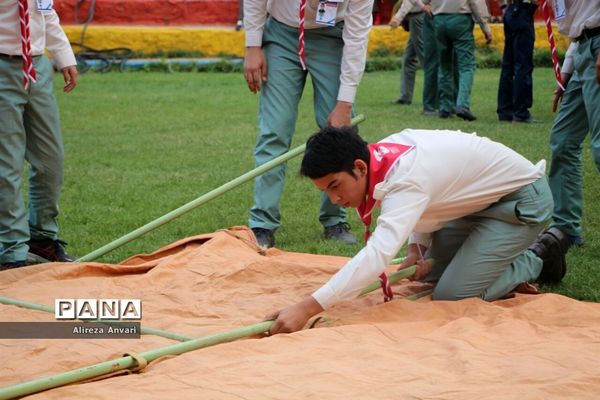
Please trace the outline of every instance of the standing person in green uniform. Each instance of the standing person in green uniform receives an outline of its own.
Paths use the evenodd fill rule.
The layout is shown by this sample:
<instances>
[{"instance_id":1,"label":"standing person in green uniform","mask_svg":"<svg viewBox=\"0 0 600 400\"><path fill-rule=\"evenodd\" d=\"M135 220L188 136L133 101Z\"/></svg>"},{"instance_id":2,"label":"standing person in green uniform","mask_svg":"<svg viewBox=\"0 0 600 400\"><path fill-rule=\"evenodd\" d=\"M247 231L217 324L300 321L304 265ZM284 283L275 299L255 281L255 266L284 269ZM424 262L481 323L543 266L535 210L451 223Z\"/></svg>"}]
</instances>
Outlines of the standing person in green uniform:
<instances>
[{"instance_id":1,"label":"standing person in green uniform","mask_svg":"<svg viewBox=\"0 0 600 400\"><path fill-rule=\"evenodd\" d=\"M52 78L53 74L52 65L43 52L48 49L65 80L64 92L68 93L75 88L77 81L76 60L50 0L0 0L0 264L0 270L22 267L29 263L52 261L68 262L75 260L64 251L65 243L58 239L58 204L63 181L63 166L64 152L57 105L53 92ZM30 164L29 183L29 213L26 208L21 193L21 178L25 161Z\"/></svg>"},{"instance_id":2,"label":"standing person in green uniform","mask_svg":"<svg viewBox=\"0 0 600 400\"><path fill-rule=\"evenodd\" d=\"M457 116L469 121L475 120L476 116L470 111L470 99L475 69L475 43L473 35L474 20L479 24L486 38L486 42L490 43L492 39L491 32L484 18L488 14L486 6L478 0L424 0L425 5L431 3L440 62L438 78L438 88L440 96L440 109L439 114L440 118L448 118L455 109ZM458 94L455 103L453 99L452 77L453 73L453 56L456 56L459 77Z\"/></svg>"},{"instance_id":3,"label":"standing person in green uniform","mask_svg":"<svg viewBox=\"0 0 600 400\"><path fill-rule=\"evenodd\" d=\"M555 119L550 135L550 144L552 152L549 180L555 203L553 216L554 226L567 235L568 245L582 246L584 242L582 237L581 220L583 208L581 161L582 144L587 134L591 132L591 148L596 167L600 172L600 0L556 0L554 14L560 32L570 37L571 43L565 57L562 69L562 83L565 91L558 87L555 93L553 109L560 103L560 109Z\"/></svg>"},{"instance_id":4,"label":"standing person in green uniform","mask_svg":"<svg viewBox=\"0 0 600 400\"><path fill-rule=\"evenodd\" d=\"M350 124L356 92L364 71L368 39L372 23L373 0L320 1L312 0L245 0L244 5L244 20L246 47L244 74L249 90L254 93L260 92L259 107L259 133L255 150L256 167L261 165L289 151L297 119L298 105L309 73L314 89L314 109L317 125L321 127L328 125L338 127ZM255 178L254 204L250 211L249 225L261 245L268 247L275 246L274 232L280 227L281 219L279 204L284 184L285 166L280 166ZM349 230L342 207L334 205L323 194L319 219L324 228L325 237L351 244L356 243L356 239ZM323 13L318 12L322 3Z\"/></svg>"},{"instance_id":5,"label":"standing person in green uniform","mask_svg":"<svg viewBox=\"0 0 600 400\"><path fill-rule=\"evenodd\" d=\"M422 38L423 36L424 77L423 100L423 115L428 116L436 116L439 108L439 96L437 82L439 63L439 55L437 51L435 32L431 5L426 5L423 19Z\"/></svg>"},{"instance_id":6,"label":"standing person in green uniform","mask_svg":"<svg viewBox=\"0 0 600 400\"><path fill-rule=\"evenodd\" d=\"M394 101L395 104L408 105L412 103L416 73L419 63L424 66L423 51L423 41L422 30L424 14L423 8L424 6L421 0L403 0L402 5L391 19L389 25L393 30L404 24L408 25L409 38L403 53L402 69L402 73L400 89L400 97Z\"/></svg>"},{"instance_id":7,"label":"standing person in green uniform","mask_svg":"<svg viewBox=\"0 0 600 400\"><path fill-rule=\"evenodd\" d=\"M424 65L423 108L422 115L430 117L438 116L439 102L438 79L439 63L439 54L437 50L437 43L431 5L424 5L423 29L422 27ZM458 73L456 56L454 54L452 61L454 68L452 91L453 101L455 102L457 95L457 91L459 79ZM453 108L452 113L456 112Z\"/></svg>"}]
</instances>

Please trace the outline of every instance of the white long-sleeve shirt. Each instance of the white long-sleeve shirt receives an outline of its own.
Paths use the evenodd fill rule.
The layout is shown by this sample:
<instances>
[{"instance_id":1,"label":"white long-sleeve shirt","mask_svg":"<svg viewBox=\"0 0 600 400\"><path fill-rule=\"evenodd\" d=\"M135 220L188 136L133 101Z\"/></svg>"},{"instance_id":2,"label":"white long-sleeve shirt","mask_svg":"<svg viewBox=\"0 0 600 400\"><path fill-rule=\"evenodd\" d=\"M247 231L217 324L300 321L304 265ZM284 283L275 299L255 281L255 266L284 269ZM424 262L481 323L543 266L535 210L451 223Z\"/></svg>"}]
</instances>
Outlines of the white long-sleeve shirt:
<instances>
[{"instance_id":1,"label":"white long-sleeve shirt","mask_svg":"<svg viewBox=\"0 0 600 400\"><path fill-rule=\"evenodd\" d=\"M386 268L410 236L409 243L419 243L429 247L432 233L440 229L448 222L483 210L504 196L542 177L545 171L545 161L541 161L536 165L506 146L483 137L455 131L405 130L381 141L414 145L413 149L401 157L388 173L386 179L375 186L373 197L379 201L381 209L376 228L364 248L324 285L312 295L323 308L327 308L338 302L355 298L363 288L376 279Z\"/></svg>"},{"instance_id":2,"label":"white long-sleeve shirt","mask_svg":"<svg viewBox=\"0 0 600 400\"><path fill-rule=\"evenodd\" d=\"M346 0L338 4L336 22L344 20L343 37L344 45L341 65L340 86L338 93L337 100L353 103L355 98L358 86L363 74L365 65L369 33L372 25L372 14L373 0ZM299 27L299 12L300 0L244 0L244 23L246 43L246 47L261 47L263 31L268 13L279 22L294 27ZM305 29L323 28L323 26L316 23L316 14L319 2L315 0L307 0L307 5L305 13Z\"/></svg>"},{"instance_id":3,"label":"white long-sleeve shirt","mask_svg":"<svg viewBox=\"0 0 600 400\"><path fill-rule=\"evenodd\" d=\"M573 72L573 57L578 47L578 43L573 41L581 35L584 29L591 29L600 27L600 0L564 0L566 13L562 15L561 10L555 10L556 20L558 26L559 32L570 37L572 41L568 49L563 62L562 72L571 75Z\"/></svg>"},{"instance_id":4,"label":"white long-sleeve shirt","mask_svg":"<svg viewBox=\"0 0 600 400\"><path fill-rule=\"evenodd\" d=\"M401 23L408 14L422 12L424 4L421 0L403 0L402 4L395 15L394 14L394 19Z\"/></svg>"},{"instance_id":5,"label":"white long-sleeve shirt","mask_svg":"<svg viewBox=\"0 0 600 400\"><path fill-rule=\"evenodd\" d=\"M47 48L52 56L53 61L59 69L69 66L76 65L76 60L73 51L65 34L60 25L58 16L54 10L41 12L37 8L37 2L34 0L29 0L30 30L30 35L32 55L42 55ZM0 54L13 55L22 55L19 16L19 6L17 0L0 0Z\"/></svg>"}]
</instances>

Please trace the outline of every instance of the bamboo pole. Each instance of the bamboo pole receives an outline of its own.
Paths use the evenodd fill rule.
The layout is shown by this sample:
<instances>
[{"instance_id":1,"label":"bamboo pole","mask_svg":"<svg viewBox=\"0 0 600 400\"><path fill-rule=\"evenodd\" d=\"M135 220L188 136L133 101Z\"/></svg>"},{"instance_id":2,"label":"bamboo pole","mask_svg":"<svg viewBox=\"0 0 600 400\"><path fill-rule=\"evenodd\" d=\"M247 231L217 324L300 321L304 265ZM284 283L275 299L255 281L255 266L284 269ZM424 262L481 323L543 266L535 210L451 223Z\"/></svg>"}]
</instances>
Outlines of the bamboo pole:
<instances>
[{"instance_id":1,"label":"bamboo pole","mask_svg":"<svg viewBox=\"0 0 600 400\"><path fill-rule=\"evenodd\" d=\"M427 289L409 296L406 296L404 299L413 301L423 297L429 295L433 293L433 289Z\"/></svg>"},{"instance_id":2,"label":"bamboo pole","mask_svg":"<svg viewBox=\"0 0 600 400\"><path fill-rule=\"evenodd\" d=\"M0 297L0 304L12 305L24 308L42 311L54 314L55 310L53 307L29 302L23 300L4 297ZM159 336L178 341L185 341L194 339L195 338L147 326L140 326L140 333L142 334ZM111 321L98 320L88 321L91 322L100 322L110 324Z\"/></svg>"},{"instance_id":3,"label":"bamboo pole","mask_svg":"<svg viewBox=\"0 0 600 400\"><path fill-rule=\"evenodd\" d=\"M411 277L415 274L416 270L416 265L414 265L404 269L391 273L387 278L390 285L395 283L405 278ZM360 296L364 295L380 288L382 283L378 280L372 283L363 289L359 295ZM392 260L391 264L399 264L407 258L396 258ZM433 265L434 261L432 258L426 260ZM420 297L412 298L414 295L406 297L409 299L417 299Z\"/></svg>"},{"instance_id":4,"label":"bamboo pole","mask_svg":"<svg viewBox=\"0 0 600 400\"><path fill-rule=\"evenodd\" d=\"M131 356L125 356L120 358L107 361L70 371L22 383L8 387L0 388L0 400L10 399L77 382L125 369L138 367L138 362ZM138 355L148 363L167 355L179 355L187 352L260 334L268 331L275 321L264 321L262 322L201 338L195 339L140 353ZM393 274L388 278L396 281L414 274L416 266L413 266ZM361 295L378 288L381 284L377 281L362 290ZM430 291L426 291L407 297L409 299L416 299L430 293ZM30 303L37 309L43 310L48 307Z\"/></svg>"},{"instance_id":5,"label":"bamboo pole","mask_svg":"<svg viewBox=\"0 0 600 400\"><path fill-rule=\"evenodd\" d=\"M55 375L34 380L3 388L0 388L0 400L10 399L73 383L125 369L138 367L138 363L131 355L119 358ZM167 355L179 355L191 351L218 344L236 340L244 337L253 336L268 331L271 327L274 321L265 321L259 323L213 335L139 353L140 357L150 362Z\"/></svg>"},{"instance_id":6,"label":"bamboo pole","mask_svg":"<svg viewBox=\"0 0 600 400\"><path fill-rule=\"evenodd\" d=\"M303 144L276 158L250 171L215 189L180 207L115 240L92 252L79 258L76 262L92 261L105 254L149 232L198 207L236 187L253 179L271 169L303 153L307 145ZM364 115L360 114L352 119L351 124L353 126L365 120Z\"/></svg>"},{"instance_id":7,"label":"bamboo pole","mask_svg":"<svg viewBox=\"0 0 600 400\"><path fill-rule=\"evenodd\" d=\"M11 305L24 308L41 311L54 314L55 310L54 307L30 302L24 300L5 297L0 297L0 304ZM193 340L195 338L192 337L147 326L141 326L140 329L142 334L161 336L172 340L183 341ZM391 284L395 283L404 278L412 275L415 271L415 267L411 267L408 269L403 271L411 270L412 272L405 276L397 272L390 274L388 280ZM360 296L380 288L380 281L374 281L362 291ZM396 258L392 260L391 264L399 264L406 258Z\"/></svg>"},{"instance_id":8,"label":"bamboo pole","mask_svg":"<svg viewBox=\"0 0 600 400\"><path fill-rule=\"evenodd\" d=\"M412 266L402 270L391 273L387 278L390 285L399 281L402 279L407 278L413 275L416 271L416 266ZM378 289L381 287L381 282L378 280L365 287L360 293L359 296L364 295Z\"/></svg>"}]
</instances>

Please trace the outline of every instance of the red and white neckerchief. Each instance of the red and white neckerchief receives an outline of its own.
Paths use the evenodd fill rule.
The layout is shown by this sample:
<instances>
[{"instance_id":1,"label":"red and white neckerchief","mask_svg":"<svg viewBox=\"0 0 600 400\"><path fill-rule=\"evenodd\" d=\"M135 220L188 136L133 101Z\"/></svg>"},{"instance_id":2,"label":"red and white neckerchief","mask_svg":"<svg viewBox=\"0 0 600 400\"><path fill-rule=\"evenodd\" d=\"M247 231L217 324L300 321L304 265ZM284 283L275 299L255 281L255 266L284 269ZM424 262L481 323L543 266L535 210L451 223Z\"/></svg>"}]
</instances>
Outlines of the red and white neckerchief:
<instances>
[{"instance_id":1,"label":"red and white neckerchief","mask_svg":"<svg viewBox=\"0 0 600 400\"><path fill-rule=\"evenodd\" d=\"M387 174L392 166L394 166L398 159L414 147L397 143L381 142L368 145L370 156L367 194L362 204L357 208L357 212L361 220L365 226L365 234L364 238L366 243L370 236L370 227L372 220L372 213L378 201L373 197L375 186L386 178ZM384 271L379 277L384 297L384 301L387 302L393 299L393 292Z\"/></svg>"},{"instance_id":2,"label":"red and white neckerchief","mask_svg":"<svg viewBox=\"0 0 600 400\"><path fill-rule=\"evenodd\" d=\"M300 0L299 15L299 43L298 52L300 59L301 65L303 70L306 70L305 46L304 35L305 31L304 27L305 19L305 13L307 2L307 0Z\"/></svg>"},{"instance_id":3,"label":"red and white neckerchief","mask_svg":"<svg viewBox=\"0 0 600 400\"><path fill-rule=\"evenodd\" d=\"M557 54L555 42L553 34L552 25L552 19L551 12L546 0L542 0L541 6L543 11L546 27L547 35L550 47L553 66L556 81L561 90L565 90L562 80L560 66Z\"/></svg>"},{"instance_id":4,"label":"red and white neckerchief","mask_svg":"<svg viewBox=\"0 0 600 400\"><path fill-rule=\"evenodd\" d=\"M35 83L37 78L35 70L33 65L32 56L30 36L29 19L28 0L19 0L19 11L20 27L22 51L23 84L26 91L29 87L30 83Z\"/></svg>"}]
</instances>

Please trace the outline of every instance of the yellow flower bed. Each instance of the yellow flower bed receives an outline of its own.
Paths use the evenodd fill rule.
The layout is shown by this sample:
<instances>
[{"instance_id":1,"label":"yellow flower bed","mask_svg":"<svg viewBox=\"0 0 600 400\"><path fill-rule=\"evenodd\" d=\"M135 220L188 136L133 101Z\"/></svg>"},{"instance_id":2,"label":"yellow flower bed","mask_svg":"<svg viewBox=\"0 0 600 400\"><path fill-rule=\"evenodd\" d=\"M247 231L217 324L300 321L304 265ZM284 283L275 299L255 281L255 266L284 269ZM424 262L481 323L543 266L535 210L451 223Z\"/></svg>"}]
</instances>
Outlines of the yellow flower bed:
<instances>
[{"instance_id":1,"label":"yellow flower bed","mask_svg":"<svg viewBox=\"0 0 600 400\"><path fill-rule=\"evenodd\" d=\"M222 54L244 56L244 33L229 29L220 28L182 27L140 27L118 26L101 26L89 26L86 32L84 45L94 49L103 49L121 47L127 47L136 52L151 54L171 51L200 52L205 56L216 56ZM82 26L63 26L70 41L79 43Z\"/></svg>"},{"instance_id":2,"label":"yellow flower bed","mask_svg":"<svg viewBox=\"0 0 600 400\"><path fill-rule=\"evenodd\" d=\"M400 28L393 30L386 26L376 26L371 31L369 43L369 52L381 48L386 48L392 51L402 50L405 46L408 39L409 33ZM502 24L490 24L493 39L491 47L503 52L504 46L504 33ZM535 49L549 49L549 45L547 37L546 28L545 24L535 24ZM568 48L569 42L568 37L559 34L556 26L553 26L553 32L557 48L564 51ZM475 26L474 33L475 39L478 46L483 46L485 43L485 38L478 26Z\"/></svg>"},{"instance_id":3,"label":"yellow flower bed","mask_svg":"<svg viewBox=\"0 0 600 400\"><path fill-rule=\"evenodd\" d=\"M216 56L224 54L243 57L244 51L244 32L225 28L181 27L141 27L92 25L87 28L85 39L85 45L94 49L103 49L119 47L127 47L137 52L149 54L164 53L169 51L198 52L206 56ZM408 39L408 33L401 29L392 30L386 26L375 26L370 33L369 53L376 49L385 48L394 51L403 49ZM535 48L549 49L545 25L537 23ZM503 51L503 28L501 24L491 24L493 39L492 47ZM72 26L64 26L65 31L71 42L79 42L82 26ZM567 37L559 35L555 26L554 31L557 47L565 52L569 42ZM483 45L484 39L480 29L475 27L475 37L478 45Z\"/></svg>"}]
</instances>

